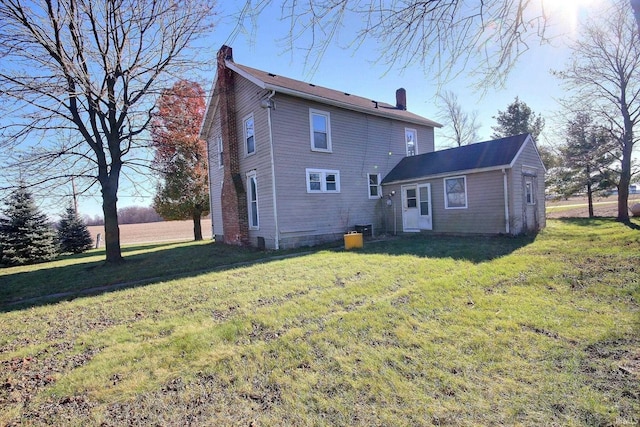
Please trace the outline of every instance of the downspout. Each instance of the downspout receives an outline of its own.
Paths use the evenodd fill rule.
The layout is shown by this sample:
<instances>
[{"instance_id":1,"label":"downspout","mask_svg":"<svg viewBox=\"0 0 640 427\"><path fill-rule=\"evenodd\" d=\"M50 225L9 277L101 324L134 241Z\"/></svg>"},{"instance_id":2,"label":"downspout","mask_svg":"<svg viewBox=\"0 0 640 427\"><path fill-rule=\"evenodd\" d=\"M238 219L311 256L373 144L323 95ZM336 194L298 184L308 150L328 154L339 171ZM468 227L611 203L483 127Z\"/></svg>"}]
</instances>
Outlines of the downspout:
<instances>
[{"instance_id":1,"label":"downspout","mask_svg":"<svg viewBox=\"0 0 640 427\"><path fill-rule=\"evenodd\" d=\"M277 202L276 187L275 164L273 138L271 115L271 109L276 105L272 98L276 93L273 89L266 99L268 103L267 111L268 113L268 123L270 147L272 182L273 209L273 213L275 226L275 240L274 244L275 250L279 250L279 232L278 217Z\"/></svg>"},{"instance_id":2,"label":"downspout","mask_svg":"<svg viewBox=\"0 0 640 427\"><path fill-rule=\"evenodd\" d=\"M210 141L209 143L209 135L206 141L207 149L207 161L209 196L209 213L211 220L211 226L212 240L215 240L214 224L213 215L214 210L213 209L213 186L211 166L212 165ZM218 149L216 140L216 155Z\"/></svg>"},{"instance_id":3,"label":"downspout","mask_svg":"<svg viewBox=\"0 0 640 427\"><path fill-rule=\"evenodd\" d=\"M504 203L505 221L505 226L506 234L510 234L509 208L508 184L507 174L506 169L502 168L503 178Z\"/></svg>"}]
</instances>

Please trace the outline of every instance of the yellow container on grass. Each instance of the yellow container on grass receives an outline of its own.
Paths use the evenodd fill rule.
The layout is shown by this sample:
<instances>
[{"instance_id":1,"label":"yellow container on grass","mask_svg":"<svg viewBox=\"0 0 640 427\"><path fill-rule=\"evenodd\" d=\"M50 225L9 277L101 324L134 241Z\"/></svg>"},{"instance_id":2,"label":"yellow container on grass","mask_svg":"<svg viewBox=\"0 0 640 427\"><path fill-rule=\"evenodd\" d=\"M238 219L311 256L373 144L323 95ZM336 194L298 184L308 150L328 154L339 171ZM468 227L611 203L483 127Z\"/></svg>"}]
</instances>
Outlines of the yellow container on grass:
<instances>
[{"instance_id":1,"label":"yellow container on grass","mask_svg":"<svg viewBox=\"0 0 640 427\"><path fill-rule=\"evenodd\" d=\"M344 235L345 250L356 248L363 248L363 234L356 232L350 232Z\"/></svg>"}]
</instances>

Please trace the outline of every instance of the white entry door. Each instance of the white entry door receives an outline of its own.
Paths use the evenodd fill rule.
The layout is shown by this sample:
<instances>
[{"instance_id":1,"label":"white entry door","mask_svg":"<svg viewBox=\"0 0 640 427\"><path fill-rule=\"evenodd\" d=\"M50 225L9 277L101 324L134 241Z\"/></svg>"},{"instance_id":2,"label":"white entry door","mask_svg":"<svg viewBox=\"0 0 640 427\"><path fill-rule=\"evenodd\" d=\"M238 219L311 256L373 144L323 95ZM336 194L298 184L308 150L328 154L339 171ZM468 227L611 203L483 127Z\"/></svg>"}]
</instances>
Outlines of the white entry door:
<instances>
[{"instance_id":1,"label":"white entry door","mask_svg":"<svg viewBox=\"0 0 640 427\"><path fill-rule=\"evenodd\" d=\"M432 230L431 199L431 189L430 184L422 184L420 185L408 185L402 186L403 226L403 231L408 232L417 232L421 230Z\"/></svg>"}]
</instances>

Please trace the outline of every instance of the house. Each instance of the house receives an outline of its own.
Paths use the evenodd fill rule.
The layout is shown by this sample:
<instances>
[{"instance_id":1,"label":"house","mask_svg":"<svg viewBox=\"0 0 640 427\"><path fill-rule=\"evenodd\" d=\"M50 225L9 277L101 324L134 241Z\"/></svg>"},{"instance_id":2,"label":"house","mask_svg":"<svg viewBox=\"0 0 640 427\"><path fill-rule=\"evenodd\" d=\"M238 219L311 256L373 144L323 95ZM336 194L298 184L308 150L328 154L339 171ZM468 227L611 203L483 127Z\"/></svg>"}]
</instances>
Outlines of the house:
<instances>
[{"instance_id":1,"label":"house","mask_svg":"<svg viewBox=\"0 0 640 427\"><path fill-rule=\"evenodd\" d=\"M399 222L395 227L405 232L429 231L443 233L503 234L518 234L537 231L546 225L545 216L544 167L531 135L523 134L404 158L386 175L382 182L385 194L400 195L397 202L401 207L401 214L396 216Z\"/></svg>"},{"instance_id":2,"label":"house","mask_svg":"<svg viewBox=\"0 0 640 427\"><path fill-rule=\"evenodd\" d=\"M315 244L342 239L342 234L360 225L376 234L394 229L405 232L397 200L404 190L409 204L413 204L408 186L414 185L417 191L424 191L424 184L435 187L434 180L443 178L443 172L432 176L419 173L403 176L398 168L409 159L424 159L427 154L434 154L434 131L440 124L407 111L406 90L396 90L396 104L392 105L288 78L234 63L231 47L223 46L218 53L216 73L201 132L208 145L211 211L214 239L227 243L276 249ZM477 212L475 172L490 172L479 166L477 170L458 170L457 176L465 176L469 187L467 213ZM538 176L545 174L533 142L529 137L524 151L528 154L531 148L537 161L528 166ZM432 229L437 232L447 216L440 218L435 199L432 204ZM499 174L515 175L513 169L521 164L507 162L497 169ZM516 215L516 196L506 199L511 209L509 216ZM504 216L505 208L492 205L492 216ZM460 211L445 209L445 215L461 219ZM543 177L532 184L531 191L538 191L544 181ZM515 220L508 233L520 229ZM397 224L389 222L395 208ZM428 230L419 225L406 231ZM504 227L487 232L505 233ZM416 198L414 202L424 206L425 200ZM516 183L509 181L509 189Z\"/></svg>"}]
</instances>

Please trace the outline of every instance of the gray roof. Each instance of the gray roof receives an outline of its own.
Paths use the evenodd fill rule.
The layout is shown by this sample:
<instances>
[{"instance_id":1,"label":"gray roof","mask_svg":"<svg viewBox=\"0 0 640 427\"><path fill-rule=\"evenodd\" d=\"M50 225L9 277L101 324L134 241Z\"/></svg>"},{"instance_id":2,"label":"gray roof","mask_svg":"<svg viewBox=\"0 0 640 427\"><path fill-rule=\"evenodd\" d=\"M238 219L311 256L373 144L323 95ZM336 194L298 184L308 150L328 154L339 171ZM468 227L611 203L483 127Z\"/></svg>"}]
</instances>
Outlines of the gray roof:
<instances>
[{"instance_id":1,"label":"gray roof","mask_svg":"<svg viewBox=\"0 0 640 427\"><path fill-rule=\"evenodd\" d=\"M417 179L437 175L446 175L459 172L483 169L509 168L525 143L530 138L528 133L504 138L443 150L403 158L387 175L383 180L381 184Z\"/></svg>"},{"instance_id":2,"label":"gray roof","mask_svg":"<svg viewBox=\"0 0 640 427\"><path fill-rule=\"evenodd\" d=\"M384 102L373 100L341 91L328 88L297 80L256 69L227 60L226 65L244 77L250 80L262 88L294 96L313 100L344 108L379 116L395 119L417 124L435 127L443 127L439 123Z\"/></svg>"}]
</instances>

